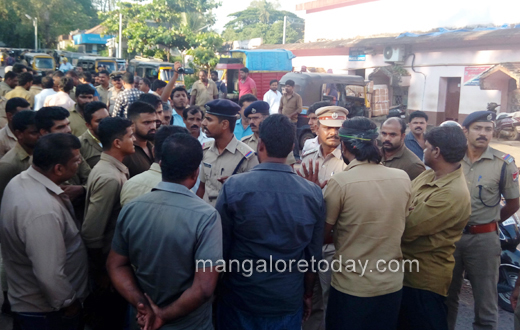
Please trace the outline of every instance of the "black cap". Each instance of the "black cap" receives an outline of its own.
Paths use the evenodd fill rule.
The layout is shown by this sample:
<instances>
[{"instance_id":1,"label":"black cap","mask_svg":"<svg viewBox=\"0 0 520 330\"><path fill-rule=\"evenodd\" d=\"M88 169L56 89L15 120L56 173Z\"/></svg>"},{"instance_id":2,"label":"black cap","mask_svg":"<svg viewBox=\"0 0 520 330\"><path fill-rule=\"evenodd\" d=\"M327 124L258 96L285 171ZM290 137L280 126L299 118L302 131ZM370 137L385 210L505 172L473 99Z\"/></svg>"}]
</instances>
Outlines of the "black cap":
<instances>
[{"instance_id":1,"label":"black cap","mask_svg":"<svg viewBox=\"0 0 520 330\"><path fill-rule=\"evenodd\" d=\"M270 107L268 103L264 101L256 101L252 103L244 110L244 116L247 118L250 114L254 114L259 113L265 115L269 115L270 113Z\"/></svg>"},{"instance_id":2,"label":"black cap","mask_svg":"<svg viewBox=\"0 0 520 330\"><path fill-rule=\"evenodd\" d=\"M206 113L217 116L232 117L236 118L238 113L241 108L238 104L226 99L218 99L209 102L205 104Z\"/></svg>"},{"instance_id":3,"label":"black cap","mask_svg":"<svg viewBox=\"0 0 520 330\"><path fill-rule=\"evenodd\" d=\"M488 111L476 111L467 116L463 122L462 126L465 127L469 127L472 123L477 122L492 122L496 119L496 115L494 112Z\"/></svg>"}]
</instances>

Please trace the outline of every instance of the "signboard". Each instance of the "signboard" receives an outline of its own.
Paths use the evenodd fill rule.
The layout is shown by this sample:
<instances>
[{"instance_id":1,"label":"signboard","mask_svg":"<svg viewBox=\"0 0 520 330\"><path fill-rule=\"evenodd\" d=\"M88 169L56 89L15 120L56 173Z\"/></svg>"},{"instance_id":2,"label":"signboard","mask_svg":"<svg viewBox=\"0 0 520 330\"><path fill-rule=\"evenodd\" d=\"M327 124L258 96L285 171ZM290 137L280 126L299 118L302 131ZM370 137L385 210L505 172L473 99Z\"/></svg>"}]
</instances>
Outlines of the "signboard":
<instances>
[{"instance_id":1,"label":"signboard","mask_svg":"<svg viewBox=\"0 0 520 330\"><path fill-rule=\"evenodd\" d=\"M110 35L106 35L102 36L98 34L78 34L73 36L74 43L75 45L84 44L96 44L105 45L109 39L114 38L114 36Z\"/></svg>"},{"instance_id":2,"label":"signboard","mask_svg":"<svg viewBox=\"0 0 520 330\"><path fill-rule=\"evenodd\" d=\"M473 67L465 67L463 83L464 86L480 86L480 78L481 74L487 70L492 66L475 66Z\"/></svg>"},{"instance_id":3,"label":"signboard","mask_svg":"<svg viewBox=\"0 0 520 330\"><path fill-rule=\"evenodd\" d=\"M365 61L366 59L365 48L350 48L349 51L349 61Z\"/></svg>"}]
</instances>

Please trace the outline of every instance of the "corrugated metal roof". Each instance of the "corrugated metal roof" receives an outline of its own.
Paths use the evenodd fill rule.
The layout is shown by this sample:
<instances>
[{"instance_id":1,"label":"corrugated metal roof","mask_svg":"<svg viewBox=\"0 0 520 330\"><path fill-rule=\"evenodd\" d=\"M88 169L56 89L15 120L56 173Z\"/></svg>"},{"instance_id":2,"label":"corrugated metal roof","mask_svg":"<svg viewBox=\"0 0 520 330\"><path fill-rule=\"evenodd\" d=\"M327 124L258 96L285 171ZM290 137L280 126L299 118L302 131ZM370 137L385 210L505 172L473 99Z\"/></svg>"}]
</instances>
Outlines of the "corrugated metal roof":
<instances>
[{"instance_id":1,"label":"corrugated metal roof","mask_svg":"<svg viewBox=\"0 0 520 330\"><path fill-rule=\"evenodd\" d=\"M380 47L396 45L404 46L409 45L419 45L427 47L442 45L460 46L461 42L471 44L516 44L520 45L520 28L509 28L507 29L502 29L483 31L451 32L438 35L422 35L415 37L408 36L397 38L398 35L367 38L359 38L329 41L322 41L306 43L266 45L262 45L257 49L275 49L277 48L291 50L316 49L344 48L353 47Z\"/></svg>"}]
</instances>

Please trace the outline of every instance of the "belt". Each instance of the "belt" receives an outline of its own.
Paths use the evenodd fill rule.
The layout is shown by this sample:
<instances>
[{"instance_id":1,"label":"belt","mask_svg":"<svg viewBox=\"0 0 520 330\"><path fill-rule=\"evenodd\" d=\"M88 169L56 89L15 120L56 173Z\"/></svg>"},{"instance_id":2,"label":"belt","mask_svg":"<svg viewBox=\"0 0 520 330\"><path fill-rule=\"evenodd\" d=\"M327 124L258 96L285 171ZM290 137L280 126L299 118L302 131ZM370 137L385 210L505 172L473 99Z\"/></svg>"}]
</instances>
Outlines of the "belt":
<instances>
[{"instance_id":1,"label":"belt","mask_svg":"<svg viewBox=\"0 0 520 330\"><path fill-rule=\"evenodd\" d=\"M479 234L492 232L497 231L497 223L495 222L491 222L491 223L479 225L467 225L463 230L463 234Z\"/></svg>"}]
</instances>

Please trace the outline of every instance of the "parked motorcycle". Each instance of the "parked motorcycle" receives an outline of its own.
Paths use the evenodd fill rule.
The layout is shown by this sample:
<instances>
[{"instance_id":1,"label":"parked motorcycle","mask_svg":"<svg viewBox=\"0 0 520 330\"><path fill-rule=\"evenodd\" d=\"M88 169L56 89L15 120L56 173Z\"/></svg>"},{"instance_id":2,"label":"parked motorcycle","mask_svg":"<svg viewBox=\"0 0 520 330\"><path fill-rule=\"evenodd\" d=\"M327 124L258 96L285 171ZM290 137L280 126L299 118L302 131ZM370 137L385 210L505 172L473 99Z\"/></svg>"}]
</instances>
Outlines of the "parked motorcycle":
<instances>
[{"instance_id":1,"label":"parked motorcycle","mask_svg":"<svg viewBox=\"0 0 520 330\"><path fill-rule=\"evenodd\" d=\"M494 136L498 138L504 137L510 140L518 140L520 137L520 112L515 112L513 113L502 113L498 114L495 123ZM494 109L500 105L493 104L496 106L489 111L495 111ZM488 109L490 109L490 104L488 104Z\"/></svg>"},{"instance_id":2,"label":"parked motorcycle","mask_svg":"<svg viewBox=\"0 0 520 330\"><path fill-rule=\"evenodd\" d=\"M499 236L502 250L499 270L498 293L498 304L503 309L510 312L514 312L510 302L510 298L519 274L520 268L520 250L517 248L520 243L520 221L517 215L515 213L513 216L499 224Z\"/></svg>"},{"instance_id":3,"label":"parked motorcycle","mask_svg":"<svg viewBox=\"0 0 520 330\"><path fill-rule=\"evenodd\" d=\"M406 112L407 107L405 105L399 104L400 105L393 106L389 108L389 113L387 116L387 118L396 117L404 119L408 118L407 117L407 110Z\"/></svg>"}]
</instances>

